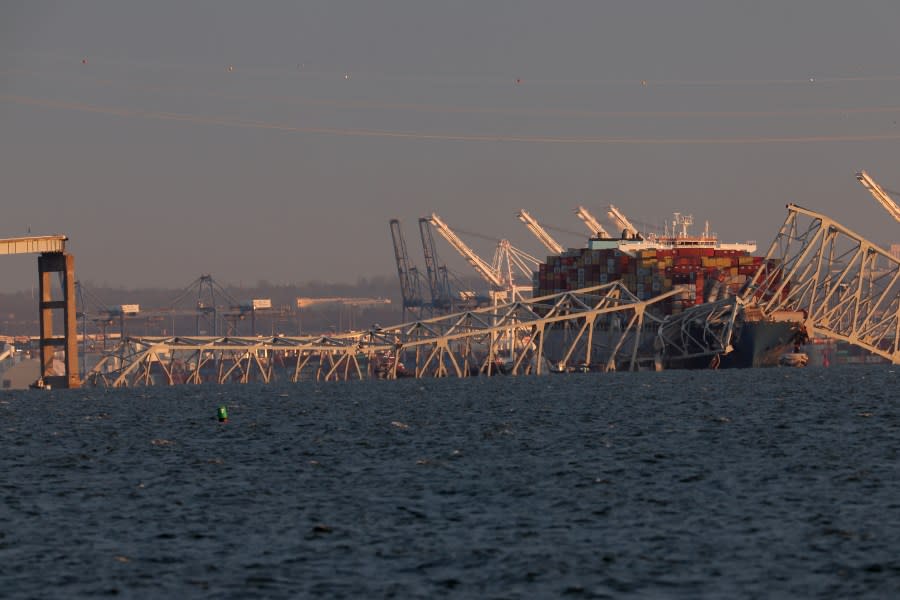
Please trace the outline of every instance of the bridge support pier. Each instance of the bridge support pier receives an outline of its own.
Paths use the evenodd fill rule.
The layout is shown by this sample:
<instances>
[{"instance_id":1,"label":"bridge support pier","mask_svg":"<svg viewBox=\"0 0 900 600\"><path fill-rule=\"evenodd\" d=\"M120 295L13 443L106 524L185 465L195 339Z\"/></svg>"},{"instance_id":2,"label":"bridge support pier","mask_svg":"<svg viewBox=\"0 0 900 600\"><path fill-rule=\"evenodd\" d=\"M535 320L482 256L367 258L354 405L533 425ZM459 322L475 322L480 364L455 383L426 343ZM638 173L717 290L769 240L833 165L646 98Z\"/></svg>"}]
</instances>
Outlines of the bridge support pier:
<instances>
[{"instance_id":1,"label":"bridge support pier","mask_svg":"<svg viewBox=\"0 0 900 600\"><path fill-rule=\"evenodd\" d=\"M39 306L40 320L40 373L44 384L60 388L81 388L78 366L77 330L74 264L74 256L63 252L44 252L38 256L38 267L40 298ZM62 350L64 355L64 375L57 375L53 368L54 353L58 350ZM58 313L62 309L63 336L54 336L53 331L54 314ZM55 273L59 273L62 298L54 300L51 276Z\"/></svg>"}]
</instances>

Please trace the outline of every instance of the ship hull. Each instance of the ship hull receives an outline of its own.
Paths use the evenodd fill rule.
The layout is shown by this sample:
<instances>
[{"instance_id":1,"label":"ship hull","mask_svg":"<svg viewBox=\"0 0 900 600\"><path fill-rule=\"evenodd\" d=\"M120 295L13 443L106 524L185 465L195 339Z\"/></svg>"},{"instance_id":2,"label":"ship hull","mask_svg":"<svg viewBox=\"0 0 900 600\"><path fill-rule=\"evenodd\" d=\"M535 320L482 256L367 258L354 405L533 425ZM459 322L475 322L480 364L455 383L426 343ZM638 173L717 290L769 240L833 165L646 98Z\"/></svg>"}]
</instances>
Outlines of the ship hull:
<instances>
[{"instance_id":1,"label":"ship hull","mask_svg":"<svg viewBox=\"0 0 900 600\"><path fill-rule=\"evenodd\" d=\"M712 368L726 369L737 368L757 368L778 366L781 356L795 348L800 330L797 323L785 321L760 321L743 322L732 343L732 348L730 352L686 359L672 358L664 363L667 369L697 369Z\"/></svg>"},{"instance_id":2,"label":"ship hull","mask_svg":"<svg viewBox=\"0 0 900 600\"><path fill-rule=\"evenodd\" d=\"M748 368L777 366L782 355L794 348L799 330L795 323L788 322L757 321L744 323L739 337L733 345L735 350L721 358L720 368Z\"/></svg>"},{"instance_id":3,"label":"ship hull","mask_svg":"<svg viewBox=\"0 0 900 600\"><path fill-rule=\"evenodd\" d=\"M661 369L756 368L777 366L782 355L795 347L800 330L797 322L760 320L743 322L732 342L732 349L729 353L710 354L683 359L678 357L660 358L657 351L657 328L649 328L642 331L637 342L636 369ZM626 370L631 368L631 357L635 342L634 335L628 335L622 344L616 360L611 362L610 357L620 338L619 332L595 329L589 361L587 349L584 343L576 343L570 353L571 345L564 331L552 329L547 331L544 346L544 355L551 367L559 371L570 370ZM627 349L624 353L621 348Z\"/></svg>"}]
</instances>

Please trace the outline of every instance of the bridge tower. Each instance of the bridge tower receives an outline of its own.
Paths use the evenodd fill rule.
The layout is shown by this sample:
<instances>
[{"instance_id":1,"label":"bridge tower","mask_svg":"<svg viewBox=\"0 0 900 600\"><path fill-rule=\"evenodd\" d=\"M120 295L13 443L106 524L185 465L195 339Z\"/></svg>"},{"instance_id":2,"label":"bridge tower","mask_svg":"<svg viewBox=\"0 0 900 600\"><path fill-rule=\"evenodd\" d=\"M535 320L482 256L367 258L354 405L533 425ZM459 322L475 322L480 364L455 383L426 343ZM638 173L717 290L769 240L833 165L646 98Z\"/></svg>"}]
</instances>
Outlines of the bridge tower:
<instances>
[{"instance_id":1,"label":"bridge tower","mask_svg":"<svg viewBox=\"0 0 900 600\"><path fill-rule=\"evenodd\" d=\"M60 388L77 388L81 386L78 363L76 305L74 263L74 256L63 252L43 252L38 256L40 332L40 373L44 384ZM56 375L53 365L55 351L63 350L64 375ZM63 335L54 335L53 329L54 317L61 310L62 312ZM53 287L51 278L52 274L58 274L62 298L54 299Z\"/></svg>"},{"instance_id":2,"label":"bridge tower","mask_svg":"<svg viewBox=\"0 0 900 600\"><path fill-rule=\"evenodd\" d=\"M39 341L40 373L38 383L60 388L77 388L81 386L78 364L76 301L74 267L74 256L65 252L65 244L68 239L65 235L50 235L0 239L0 254L38 254L38 269L40 296L39 309L40 337ZM55 351L63 351L64 375L57 375L53 366ZM59 314L62 310L62 335L54 335L54 316ZM55 272L59 276L60 294L54 294L52 276Z\"/></svg>"}]
</instances>

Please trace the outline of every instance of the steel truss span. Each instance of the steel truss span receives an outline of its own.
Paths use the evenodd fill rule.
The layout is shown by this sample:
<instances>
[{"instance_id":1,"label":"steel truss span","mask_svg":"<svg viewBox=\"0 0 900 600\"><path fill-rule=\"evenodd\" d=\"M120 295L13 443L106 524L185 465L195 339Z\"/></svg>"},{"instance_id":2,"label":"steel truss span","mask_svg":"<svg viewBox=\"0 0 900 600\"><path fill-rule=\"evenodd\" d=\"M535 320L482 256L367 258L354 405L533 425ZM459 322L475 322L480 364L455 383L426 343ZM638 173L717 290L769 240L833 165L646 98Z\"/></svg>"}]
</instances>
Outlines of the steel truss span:
<instances>
[{"instance_id":1,"label":"steel truss span","mask_svg":"<svg viewBox=\"0 0 900 600\"><path fill-rule=\"evenodd\" d=\"M900 262L887 251L824 215L790 204L787 217L768 252L764 266L756 275L743 297L744 302L758 306L764 314L769 316L786 311L800 311L808 337L823 336L857 345L896 364L900 363L898 344L900 329Z\"/></svg>"},{"instance_id":2,"label":"steel truss span","mask_svg":"<svg viewBox=\"0 0 900 600\"><path fill-rule=\"evenodd\" d=\"M637 370L643 362L653 364L654 350L641 345L664 321L653 305L669 298L671 292L646 301L639 300L620 281L579 290L508 303L361 332L325 337L128 337L102 358L86 377L94 385L115 387L193 383L234 383L313 380L328 381L410 377L454 377L537 374L569 369L568 364L586 370Z\"/></svg>"},{"instance_id":3,"label":"steel truss span","mask_svg":"<svg viewBox=\"0 0 900 600\"><path fill-rule=\"evenodd\" d=\"M252 381L268 383L280 378L296 381L306 378L321 380L333 380L363 378L359 360L360 346L358 338L349 336L291 338L275 337L127 337L101 359L88 374L87 381L97 386L116 387L212 383L246 383Z\"/></svg>"}]
</instances>

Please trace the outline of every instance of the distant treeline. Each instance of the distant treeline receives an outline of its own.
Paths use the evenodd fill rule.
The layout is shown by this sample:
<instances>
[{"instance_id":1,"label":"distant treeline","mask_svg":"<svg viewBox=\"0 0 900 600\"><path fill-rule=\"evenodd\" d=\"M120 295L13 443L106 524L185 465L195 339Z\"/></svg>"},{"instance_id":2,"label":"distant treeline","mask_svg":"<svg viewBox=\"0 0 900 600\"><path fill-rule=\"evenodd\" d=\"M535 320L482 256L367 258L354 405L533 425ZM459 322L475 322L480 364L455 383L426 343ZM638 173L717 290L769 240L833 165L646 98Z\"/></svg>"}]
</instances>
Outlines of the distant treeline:
<instances>
[{"instance_id":1,"label":"distant treeline","mask_svg":"<svg viewBox=\"0 0 900 600\"><path fill-rule=\"evenodd\" d=\"M332 332L367 328L374 324L392 324L401 322L402 305L397 277L393 276L360 277L355 283L334 283L315 280L296 284L275 284L265 281L239 286L216 281L211 294L208 282L197 282L185 288L152 288L130 289L82 282L77 310L86 312L88 319L79 322L79 332L85 324L89 333L104 331L116 334L124 325L126 333L149 335L184 335L213 333L239 335L282 333L286 335ZM37 291L28 291L0 294L0 335L33 336L39 333ZM233 303L246 304L255 299L271 299L271 312L259 311L252 320L249 315L240 320L232 319L225 324L220 317L214 326L209 315L192 316L183 314L197 307L198 303L208 304L212 296L218 308L230 308ZM298 310L297 297L308 298L376 298L389 299L391 303L368 306L355 306L336 303L317 304ZM129 304L138 304L142 314L124 321L116 319L102 324L96 319L110 309ZM151 318L152 312L174 309L180 314L173 318ZM485 286L473 278L472 287Z\"/></svg>"},{"instance_id":2,"label":"distant treeline","mask_svg":"<svg viewBox=\"0 0 900 600\"><path fill-rule=\"evenodd\" d=\"M262 280L251 286L238 286L216 282L211 293L209 284L196 284L188 288L150 288L132 289L109 287L83 281L79 296L78 311L85 310L89 318L102 315L106 310L129 304L138 304L144 314L161 309L175 309L179 312L189 311L200 302L207 304L212 296L219 308L228 308L232 301L243 305L257 298L271 299L272 316L259 311L256 321L258 334L270 334L273 327L287 330L279 332L294 336L301 327L305 332L337 330L370 325L360 323L365 319L373 318L385 322L399 322L401 311L399 288L396 277L377 276L370 278L360 278L354 283L335 283L316 281L294 284L275 284ZM0 335L37 335L39 330L37 291L28 291L0 294ZM298 297L310 298L333 297L390 299L391 303L371 308L323 305L307 308L300 315L295 303ZM126 326L131 333L154 334L171 334L173 326L170 320L145 323L139 318L131 318ZM182 315L175 324L179 334L197 333L198 321ZM249 323L239 323L237 334L249 334ZM105 326L109 332L119 331L119 322ZM210 324L201 322L198 327L208 329ZM284 322L286 316L293 317L293 322ZM88 323L89 332L97 328Z\"/></svg>"}]
</instances>

